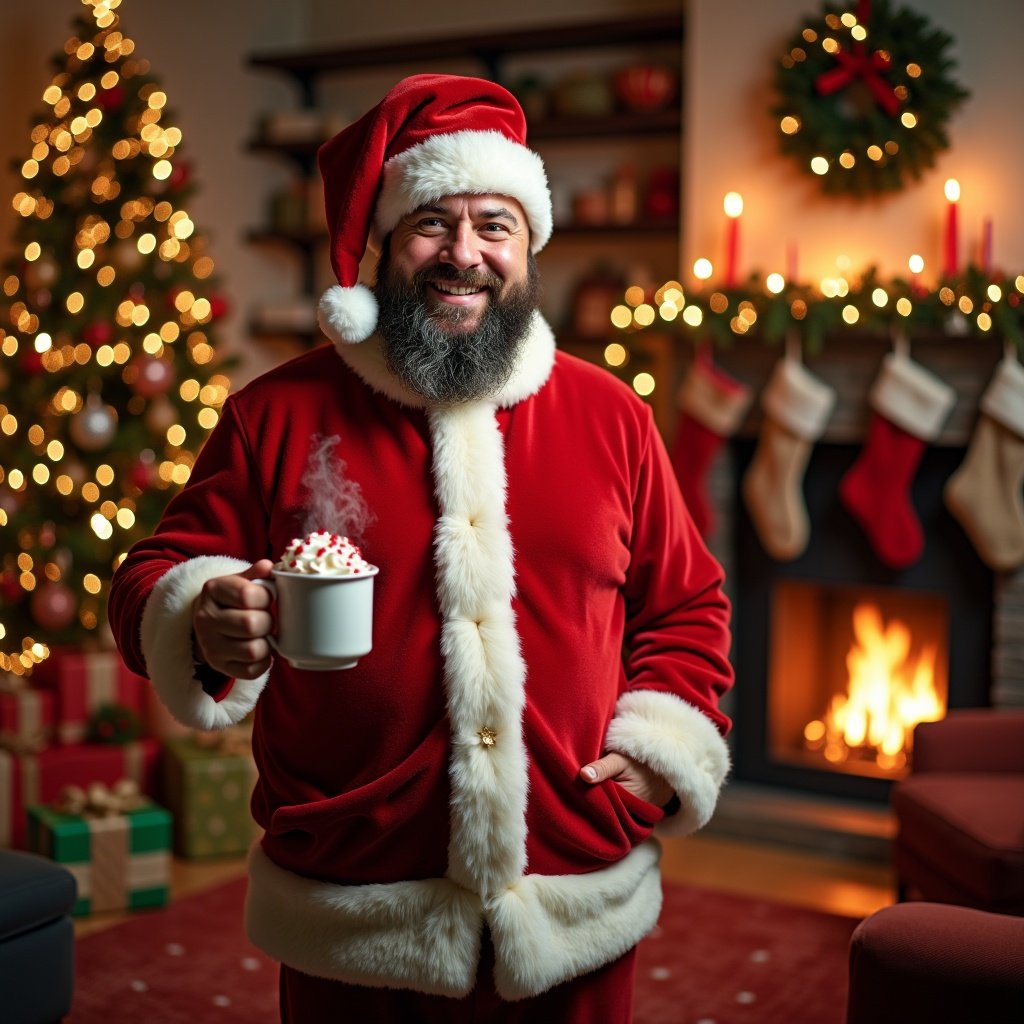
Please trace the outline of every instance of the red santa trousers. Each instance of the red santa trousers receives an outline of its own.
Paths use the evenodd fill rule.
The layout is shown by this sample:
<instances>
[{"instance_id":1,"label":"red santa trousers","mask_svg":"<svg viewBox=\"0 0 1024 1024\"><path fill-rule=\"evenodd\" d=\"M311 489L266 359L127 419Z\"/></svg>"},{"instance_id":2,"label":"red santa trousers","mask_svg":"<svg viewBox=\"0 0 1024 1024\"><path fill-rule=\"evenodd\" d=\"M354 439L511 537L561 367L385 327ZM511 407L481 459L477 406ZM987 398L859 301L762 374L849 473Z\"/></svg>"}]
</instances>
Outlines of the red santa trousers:
<instances>
[{"instance_id":1,"label":"red santa trousers","mask_svg":"<svg viewBox=\"0 0 1024 1024\"><path fill-rule=\"evenodd\" d=\"M604 967L555 987L541 995L510 1003L499 998L493 983L494 949L485 933L475 989L462 999L428 995L408 990L372 988L308 976L282 964L280 979L280 1008L282 1024L369 1024L538 1024L549 1021L561 1024L631 1024L632 1014L636 948Z\"/></svg>"}]
</instances>

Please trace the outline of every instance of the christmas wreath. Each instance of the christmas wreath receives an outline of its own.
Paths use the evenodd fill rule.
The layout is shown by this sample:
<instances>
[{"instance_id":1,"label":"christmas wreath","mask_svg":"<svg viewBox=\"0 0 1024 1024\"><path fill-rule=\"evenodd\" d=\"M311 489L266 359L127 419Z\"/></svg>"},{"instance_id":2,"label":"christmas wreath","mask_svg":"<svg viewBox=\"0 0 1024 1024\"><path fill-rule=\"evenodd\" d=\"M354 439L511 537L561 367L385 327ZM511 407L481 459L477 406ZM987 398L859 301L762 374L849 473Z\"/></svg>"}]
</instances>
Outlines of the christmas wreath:
<instances>
[{"instance_id":1,"label":"christmas wreath","mask_svg":"<svg viewBox=\"0 0 1024 1024\"><path fill-rule=\"evenodd\" d=\"M947 52L953 37L929 24L926 16L906 8L892 9L886 0L860 0L854 10L829 4L792 37L776 69L777 100L772 110L778 125L781 152L796 159L802 169L819 177L824 192L859 196L899 190L933 165L938 154L948 148L947 124L953 111L970 94L951 77L953 62Z\"/></svg>"}]
</instances>

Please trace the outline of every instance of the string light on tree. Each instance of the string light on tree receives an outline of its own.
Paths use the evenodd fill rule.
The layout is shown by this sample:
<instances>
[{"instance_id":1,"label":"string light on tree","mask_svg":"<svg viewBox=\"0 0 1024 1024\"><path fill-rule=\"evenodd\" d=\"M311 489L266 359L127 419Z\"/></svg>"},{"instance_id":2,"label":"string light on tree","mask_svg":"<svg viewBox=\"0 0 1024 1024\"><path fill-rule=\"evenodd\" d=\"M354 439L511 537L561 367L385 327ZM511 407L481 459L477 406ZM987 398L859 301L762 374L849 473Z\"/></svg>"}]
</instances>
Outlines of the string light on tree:
<instances>
[{"instance_id":1,"label":"string light on tree","mask_svg":"<svg viewBox=\"0 0 1024 1024\"><path fill-rule=\"evenodd\" d=\"M24 675L49 654L51 644L79 643L98 635L107 585L115 565L135 540L151 533L171 491L188 479L197 449L217 419L230 384L217 362L212 327L226 309L203 237L188 212L194 177L181 158L182 135L163 90L120 23L120 0L84 0L72 34L53 61L56 71L43 86L41 105L32 118L19 183L10 203L16 215L11 258L0 269L0 671ZM191 400L175 385L180 379L196 386Z\"/></svg>"}]
</instances>

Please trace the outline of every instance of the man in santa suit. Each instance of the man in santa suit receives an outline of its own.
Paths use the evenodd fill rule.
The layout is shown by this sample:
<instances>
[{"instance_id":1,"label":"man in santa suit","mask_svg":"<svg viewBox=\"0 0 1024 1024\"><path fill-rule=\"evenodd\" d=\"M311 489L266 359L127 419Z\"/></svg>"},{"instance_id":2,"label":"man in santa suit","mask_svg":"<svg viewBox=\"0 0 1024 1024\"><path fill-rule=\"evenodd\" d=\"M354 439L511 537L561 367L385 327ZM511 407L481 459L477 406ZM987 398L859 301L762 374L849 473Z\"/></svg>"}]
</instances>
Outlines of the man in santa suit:
<instances>
[{"instance_id":1,"label":"man in santa suit","mask_svg":"<svg viewBox=\"0 0 1024 1024\"><path fill-rule=\"evenodd\" d=\"M251 808L265 835L251 852L247 926L251 941L281 962L281 1010L285 1021L547 1021L619 1024L630 1020L635 946L656 923L661 903L658 835L686 835L708 822L729 765L719 698L732 682L723 576L691 522L648 407L605 371L557 352L551 330L537 311L536 254L552 233L551 205L543 164L525 145L525 120L516 99L493 82L450 76L416 76L399 83L376 107L320 150L336 285L320 301L321 326L333 341L273 370L229 398L185 488L170 503L154 537L135 546L115 574L109 614L122 653L181 721L207 730L237 722L255 708L253 742L259 776ZM357 490L367 511L362 552L376 566L373 651L345 672L309 672L272 657L270 596L256 583L301 529L312 501L307 457L316 438L336 441L335 483ZM381 252L374 289L358 284L358 265L369 243Z\"/></svg>"}]
</instances>

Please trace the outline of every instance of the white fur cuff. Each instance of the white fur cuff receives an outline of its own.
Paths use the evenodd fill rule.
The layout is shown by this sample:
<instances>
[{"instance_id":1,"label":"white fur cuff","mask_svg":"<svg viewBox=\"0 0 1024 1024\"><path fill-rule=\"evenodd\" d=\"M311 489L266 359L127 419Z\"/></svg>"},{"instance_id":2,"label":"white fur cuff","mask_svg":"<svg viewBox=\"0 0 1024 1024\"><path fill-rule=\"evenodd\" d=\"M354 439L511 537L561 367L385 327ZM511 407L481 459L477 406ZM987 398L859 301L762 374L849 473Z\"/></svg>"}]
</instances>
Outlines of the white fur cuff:
<instances>
[{"instance_id":1,"label":"white fur cuff","mask_svg":"<svg viewBox=\"0 0 1024 1024\"><path fill-rule=\"evenodd\" d=\"M659 824L656 832L663 835L686 835L704 826L712 816L720 789L729 770L729 755L727 745L718 730L705 715L673 694L650 690L638 690L624 693L617 702L615 715L609 727L606 748L640 761L668 781L677 793L682 805L679 811Z\"/></svg>"},{"instance_id":2,"label":"white fur cuff","mask_svg":"<svg viewBox=\"0 0 1024 1024\"><path fill-rule=\"evenodd\" d=\"M251 563L225 556L201 556L176 565L161 577L154 587L143 612L141 627L141 645L149 676L158 695L175 719L188 726L206 730L223 728L241 721L254 707L267 680L268 672L254 680L235 680L229 693L219 703L206 693L193 674L192 631L192 605L207 580L220 576L244 572Z\"/></svg>"}]
</instances>

